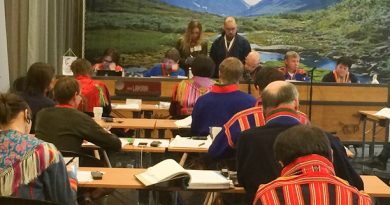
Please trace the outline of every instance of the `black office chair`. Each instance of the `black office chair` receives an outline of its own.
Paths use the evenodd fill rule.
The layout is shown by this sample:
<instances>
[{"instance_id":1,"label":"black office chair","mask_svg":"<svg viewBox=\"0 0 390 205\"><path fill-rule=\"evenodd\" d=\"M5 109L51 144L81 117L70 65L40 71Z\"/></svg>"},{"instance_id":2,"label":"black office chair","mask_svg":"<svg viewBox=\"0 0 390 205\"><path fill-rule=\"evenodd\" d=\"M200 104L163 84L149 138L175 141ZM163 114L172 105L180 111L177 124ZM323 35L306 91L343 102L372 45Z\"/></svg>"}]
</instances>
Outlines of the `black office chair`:
<instances>
[{"instance_id":1,"label":"black office chair","mask_svg":"<svg viewBox=\"0 0 390 205\"><path fill-rule=\"evenodd\" d=\"M48 201L44 201L28 199L21 198L9 197L0 196L0 204L3 205L39 205L61 205L58 203Z\"/></svg>"}]
</instances>

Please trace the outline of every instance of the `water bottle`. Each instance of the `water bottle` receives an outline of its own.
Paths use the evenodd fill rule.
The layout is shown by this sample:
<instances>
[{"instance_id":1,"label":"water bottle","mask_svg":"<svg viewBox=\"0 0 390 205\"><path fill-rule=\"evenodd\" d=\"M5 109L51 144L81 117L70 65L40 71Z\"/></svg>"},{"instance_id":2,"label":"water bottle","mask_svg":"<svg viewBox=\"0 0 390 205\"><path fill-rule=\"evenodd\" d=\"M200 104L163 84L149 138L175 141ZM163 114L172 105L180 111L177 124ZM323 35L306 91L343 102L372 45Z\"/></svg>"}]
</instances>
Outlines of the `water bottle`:
<instances>
[{"instance_id":1,"label":"water bottle","mask_svg":"<svg viewBox=\"0 0 390 205\"><path fill-rule=\"evenodd\" d=\"M189 67L188 78L189 79L193 78L193 74L191 68L192 67Z\"/></svg>"}]
</instances>

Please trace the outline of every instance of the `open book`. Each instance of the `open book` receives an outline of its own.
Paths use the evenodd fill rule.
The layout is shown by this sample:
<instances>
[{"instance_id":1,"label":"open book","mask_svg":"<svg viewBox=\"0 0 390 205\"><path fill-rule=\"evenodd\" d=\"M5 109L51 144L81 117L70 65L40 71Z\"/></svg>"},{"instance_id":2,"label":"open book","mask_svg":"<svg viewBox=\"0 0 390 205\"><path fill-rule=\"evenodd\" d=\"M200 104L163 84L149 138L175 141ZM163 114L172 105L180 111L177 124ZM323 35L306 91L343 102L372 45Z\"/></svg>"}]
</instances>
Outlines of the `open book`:
<instances>
[{"instance_id":1,"label":"open book","mask_svg":"<svg viewBox=\"0 0 390 205\"><path fill-rule=\"evenodd\" d=\"M149 168L144 172L134 176L146 186L156 185L160 183L166 182L172 180L182 179L188 189L226 189L230 188L230 181L223 176L217 171L211 170L187 170L180 166L177 162L172 159L167 159Z\"/></svg>"}]
</instances>

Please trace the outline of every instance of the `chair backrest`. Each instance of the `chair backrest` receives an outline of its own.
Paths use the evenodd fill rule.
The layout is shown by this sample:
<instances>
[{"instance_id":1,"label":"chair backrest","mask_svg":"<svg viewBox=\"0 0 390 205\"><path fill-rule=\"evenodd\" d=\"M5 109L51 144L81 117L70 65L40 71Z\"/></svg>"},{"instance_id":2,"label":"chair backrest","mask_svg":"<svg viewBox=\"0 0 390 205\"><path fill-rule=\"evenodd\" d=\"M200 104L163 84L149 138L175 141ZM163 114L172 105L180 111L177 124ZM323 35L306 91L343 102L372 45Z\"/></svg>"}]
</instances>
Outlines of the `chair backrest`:
<instances>
[{"instance_id":1,"label":"chair backrest","mask_svg":"<svg viewBox=\"0 0 390 205\"><path fill-rule=\"evenodd\" d=\"M61 205L58 203L53 202L27 199L21 198L9 197L0 196L0 204L3 205Z\"/></svg>"}]
</instances>

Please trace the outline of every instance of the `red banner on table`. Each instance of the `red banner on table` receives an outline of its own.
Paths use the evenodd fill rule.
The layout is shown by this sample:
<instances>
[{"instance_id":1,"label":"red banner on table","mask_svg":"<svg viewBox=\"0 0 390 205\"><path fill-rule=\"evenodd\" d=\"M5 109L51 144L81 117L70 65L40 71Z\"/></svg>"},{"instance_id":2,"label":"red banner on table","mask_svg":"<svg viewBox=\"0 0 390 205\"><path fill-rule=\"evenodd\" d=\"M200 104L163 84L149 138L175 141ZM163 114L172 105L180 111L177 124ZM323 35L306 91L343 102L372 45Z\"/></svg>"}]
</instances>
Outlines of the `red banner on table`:
<instances>
[{"instance_id":1,"label":"red banner on table","mask_svg":"<svg viewBox=\"0 0 390 205\"><path fill-rule=\"evenodd\" d=\"M115 89L116 95L126 95L145 96L160 96L161 94L161 82L149 81L127 81L117 80L116 84L115 85Z\"/></svg>"}]
</instances>

